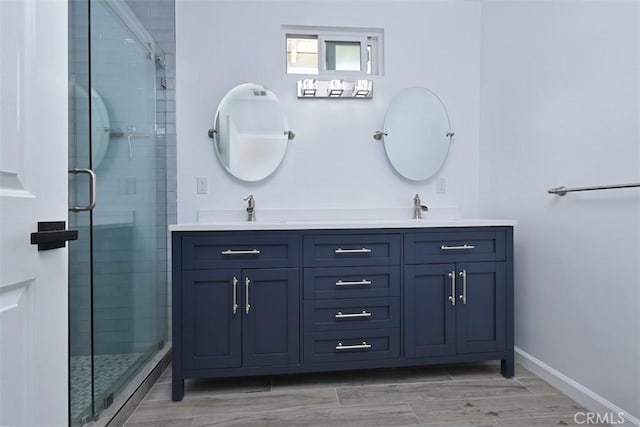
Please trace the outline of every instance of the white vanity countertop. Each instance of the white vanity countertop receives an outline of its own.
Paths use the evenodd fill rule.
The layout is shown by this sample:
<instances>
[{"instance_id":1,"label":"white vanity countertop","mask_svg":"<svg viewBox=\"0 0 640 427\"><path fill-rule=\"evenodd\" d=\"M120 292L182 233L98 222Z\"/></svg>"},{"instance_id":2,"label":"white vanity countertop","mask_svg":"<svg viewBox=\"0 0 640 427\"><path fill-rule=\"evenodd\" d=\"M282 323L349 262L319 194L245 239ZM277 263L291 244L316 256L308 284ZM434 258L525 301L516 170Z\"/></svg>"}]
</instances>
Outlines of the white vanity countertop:
<instances>
[{"instance_id":1,"label":"white vanity countertop","mask_svg":"<svg viewBox=\"0 0 640 427\"><path fill-rule=\"evenodd\" d=\"M256 221L250 222L246 220L246 212L239 210L200 210L197 223L174 224L169 227L170 231L214 231L237 230L289 230L312 229L378 229L413 228L458 227L516 226L517 221L508 219L493 219L461 218L456 208L435 208L422 213L423 219L412 219L414 209L398 208L381 208L379 209L339 209L307 210L256 209Z\"/></svg>"}]
</instances>

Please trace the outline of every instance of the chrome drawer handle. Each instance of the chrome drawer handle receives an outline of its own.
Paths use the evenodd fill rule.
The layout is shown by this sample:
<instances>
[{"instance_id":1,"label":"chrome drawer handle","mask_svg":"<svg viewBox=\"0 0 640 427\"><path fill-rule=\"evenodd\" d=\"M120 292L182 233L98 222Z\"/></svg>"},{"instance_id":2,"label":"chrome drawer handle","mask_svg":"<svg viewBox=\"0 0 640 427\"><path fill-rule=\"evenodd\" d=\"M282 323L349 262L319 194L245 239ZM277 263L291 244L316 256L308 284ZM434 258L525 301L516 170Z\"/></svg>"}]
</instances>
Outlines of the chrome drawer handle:
<instances>
[{"instance_id":1,"label":"chrome drawer handle","mask_svg":"<svg viewBox=\"0 0 640 427\"><path fill-rule=\"evenodd\" d=\"M345 281L339 280L334 284L337 286L341 286L360 285L371 285L372 281L365 279L358 281Z\"/></svg>"},{"instance_id":2,"label":"chrome drawer handle","mask_svg":"<svg viewBox=\"0 0 640 427\"><path fill-rule=\"evenodd\" d=\"M343 345L343 344L339 342L337 346L334 348L337 350L346 350L365 349L369 349L373 346L371 344L367 344L367 342L362 340L362 344L352 345Z\"/></svg>"},{"instance_id":3,"label":"chrome drawer handle","mask_svg":"<svg viewBox=\"0 0 640 427\"><path fill-rule=\"evenodd\" d=\"M249 301L250 301L249 292L249 287L251 282L248 276L245 279L245 314L249 315L250 307L251 307Z\"/></svg>"},{"instance_id":4,"label":"chrome drawer handle","mask_svg":"<svg viewBox=\"0 0 640 427\"><path fill-rule=\"evenodd\" d=\"M463 271L459 272L460 277L462 277L463 281L463 292L459 297L463 304L467 304L467 274L466 270L461 270Z\"/></svg>"},{"instance_id":5,"label":"chrome drawer handle","mask_svg":"<svg viewBox=\"0 0 640 427\"><path fill-rule=\"evenodd\" d=\"M364 248L358 249L345 249L339 248L335 250L335 253L338 254L357 253L371 253L372 251L371 249L363 247Z\"/></svg>"},{"instance_id":6,"label":"chrome drawer handle","mask_svg":"<svg viewBox=\"0 0 640 427\"><path fill-rule=\"evenodd\" d=\"M259 254L262 252L261 251L257 249L247 250L234 250L228 249L221 252L222 255L240 255L255 254Z\"/></svg>"},{"instance_id":7,"label":"chrome drawer handle","mask_svg":"<svg viewBox=\"0 0 640 427\"><path fill-rule=\"evenodd\" d=\"M454 306L456 305L455 293L456 291L456 278L455 271L452 271L448 273L448 277L451 278L451 293L448 299L453 307Z\"/></svg>"},{"instance_id":8,"label":"chrome drawer handle","mask_svg":"<svg viewBox=\"0 0 640 427\"><path fill-rule=\"evenodd\" d=\"M336 315L335 313L335 318L337 319L350 318L370 318L373 314L364 310L360 313L353 313L343 314L340 310Z\"/></svg>"},{"instance_id":9,"label":"chrome drawer handle","mask_svg":"<svg viewBox=\"0 0 640 427\"><path fill-rule=\"evenodd\" d=\"M475 246L473 245L469 245L465 244L461 246L453 246L441 245L441 250L466 250L475 249Z\"/></svg>"},{"instance_id":10,"label":"chrome drawer handle","mask_svg":"<svg viewBox=\"0 0 640 427\"><path fill-rule=\"evenodd\" d=\"M238 303L237 296L237 290L238 280L234 275L233 280L233 300L232 309L234 316L237 312L238 307L237 301Z\"/></svg>"}]
</instances>

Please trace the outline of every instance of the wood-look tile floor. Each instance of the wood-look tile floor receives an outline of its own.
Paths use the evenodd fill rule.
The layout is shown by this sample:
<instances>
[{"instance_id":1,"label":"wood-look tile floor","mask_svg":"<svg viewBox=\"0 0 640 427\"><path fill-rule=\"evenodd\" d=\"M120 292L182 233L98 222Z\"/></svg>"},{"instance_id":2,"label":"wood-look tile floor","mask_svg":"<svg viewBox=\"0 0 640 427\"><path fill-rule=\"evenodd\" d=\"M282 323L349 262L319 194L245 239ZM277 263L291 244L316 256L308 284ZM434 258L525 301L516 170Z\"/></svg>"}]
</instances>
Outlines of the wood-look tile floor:
<instances>
[{"instance_id":1,"label":"wood-look tile floor","mask_svg":"<svg viewBox=\"0 0 640 427\"><path fill-rule=\"evenodd\" d=\"M126 423L129 427L245 426L388 426L473 426L520 427L577 425L574 420L574 414L585 409L575 402L519 365L514 378L506 379L501 376L497 362L476 364L313 374L209 380L191 380L185 382L185 396L182 402L171 402L171 367L167 369Z\"/></svg>"}]
</instances>

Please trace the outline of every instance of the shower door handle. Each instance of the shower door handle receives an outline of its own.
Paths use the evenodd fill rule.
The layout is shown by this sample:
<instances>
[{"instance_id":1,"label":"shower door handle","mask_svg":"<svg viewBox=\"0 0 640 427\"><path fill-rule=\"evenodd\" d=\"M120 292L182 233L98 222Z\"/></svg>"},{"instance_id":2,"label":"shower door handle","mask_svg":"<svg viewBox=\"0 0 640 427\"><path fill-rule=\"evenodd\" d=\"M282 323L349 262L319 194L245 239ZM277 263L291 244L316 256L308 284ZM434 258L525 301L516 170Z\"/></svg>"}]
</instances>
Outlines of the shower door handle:
<instances>
[{"instance_id":1,"label":"shower door handle","mask_svg":"<svg viewBox=\"0 0 640 427\"><path fill-rule=\"evenodd\" d=\"M90 183L89 204L85 206L79 206L77 205L69 208L69 211L76 212L87 211L91 211L95 207L96 203L96 186L97 188L96 180L96 176L94 172L90 169L86 168L74 168L67 171L71 174L88 174L90 178Z\"/></svg>"}]
</instances>

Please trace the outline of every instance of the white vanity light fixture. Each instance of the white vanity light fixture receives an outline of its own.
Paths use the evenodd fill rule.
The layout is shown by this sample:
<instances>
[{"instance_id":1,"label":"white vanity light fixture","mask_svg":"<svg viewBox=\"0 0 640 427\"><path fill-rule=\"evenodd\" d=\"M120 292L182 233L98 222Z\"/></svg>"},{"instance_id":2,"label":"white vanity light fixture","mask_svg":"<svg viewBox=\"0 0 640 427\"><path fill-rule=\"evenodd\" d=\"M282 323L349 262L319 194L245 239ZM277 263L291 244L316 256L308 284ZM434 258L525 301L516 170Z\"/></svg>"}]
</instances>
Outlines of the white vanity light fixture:
<instances>
[{"instance_id":1,"label":"white vanity light fixture","mask_svg":"<svg viewBox=\"0 0 640 427\"><path fill-rule=\"evenodd\" d=\"M352 81L348 81L340 79L323 80L311 79L303 79L297 81L297 98L315 98L348 99L359 98L368 99L372 98L372 90L373 82L367 79Z\"/></svg>"}]
</instances>

